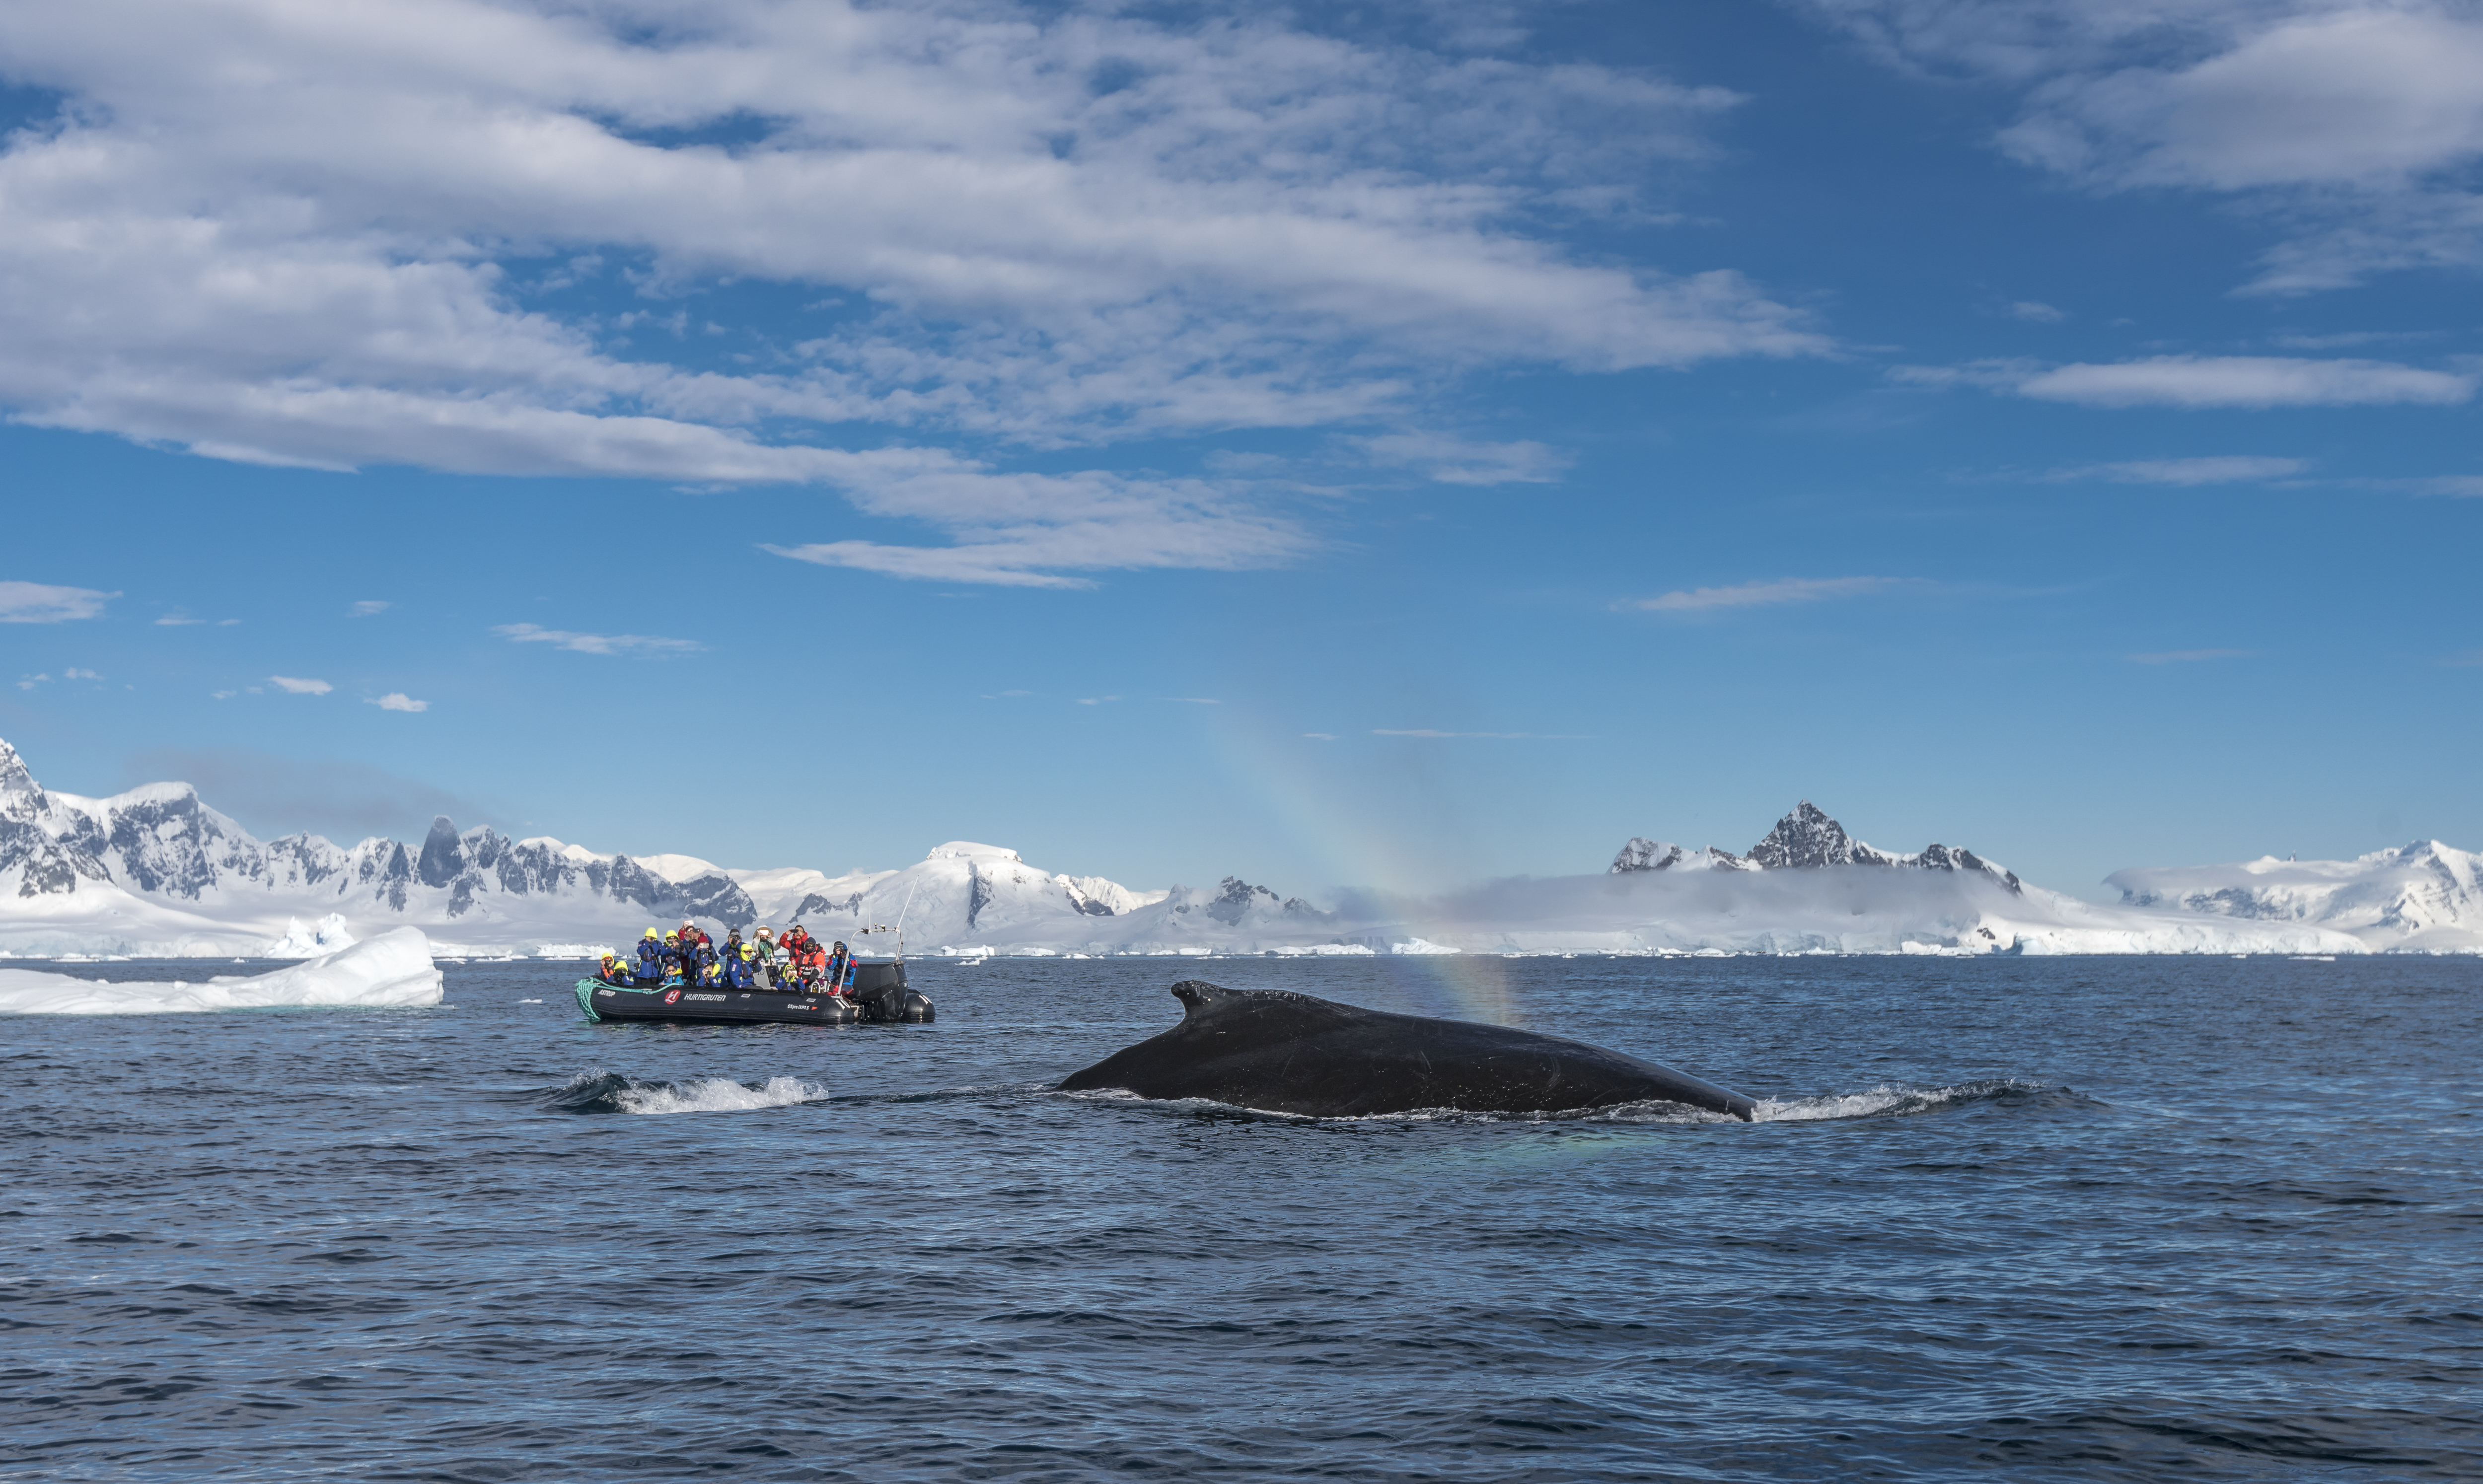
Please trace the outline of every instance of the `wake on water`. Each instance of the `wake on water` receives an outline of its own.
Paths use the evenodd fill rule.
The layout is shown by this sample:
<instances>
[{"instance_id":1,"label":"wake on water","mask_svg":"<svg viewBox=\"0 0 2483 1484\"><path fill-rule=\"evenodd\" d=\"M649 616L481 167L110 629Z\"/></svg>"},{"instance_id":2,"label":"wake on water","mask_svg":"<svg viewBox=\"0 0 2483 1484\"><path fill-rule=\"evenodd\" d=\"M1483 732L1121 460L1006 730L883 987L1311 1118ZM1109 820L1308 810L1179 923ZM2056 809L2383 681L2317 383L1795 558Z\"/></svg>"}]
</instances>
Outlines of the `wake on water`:
<instances>
[{"instance_id":1,"label":"wake on water","mask_svg":"<svg viewBox=\"0 0 2483 1484\"><path fill-rule=\"evenodd\" d=\"M564 1086L542 1094L538 1101L548 1111L580 1114L668 1115L684 1113L743 1111L793 1105L825 1100L830 1094L827 1088L783 1074L755 1085L718 1076L685 1081L644 1080L601 1071L580 1073Z\"/></svg>"},{"instance_id":2,"label":"wake on water","mask_svg":"<svg viewBox=\"0 0 2483 1484\"><path fill-rule=\"evenodd\" d=\"M2042 1108L2105 1109L2111 1105L2067 1087L2017 1078L1994 1078L1926 1090L1884 1084L1861 1093L1821 1095L1809 1098L1759 1100L1754 1122L1800 1122L1904 1117L1988 1105L2002 1109Z\"/></svg>"},{"instance_id":3,"label":"wake on water","mask_svg":"<svg viewBox=\"0 0 2483 1484\"><path fill-rule=\"evenodd\" d=\"M1986 1106L1998 1110L2036 1109L2105 1109L2109 1104L2066 1087L2018 1078L1993 1078L1931 1089L1885 1084L1858 1093L1758 1100L1753 1123L1799 1123L1902 1118ZM1741 1122L1728 1115L1667 1101L1644 1101L1590 1109L1549 1112L1484 1112L1441 1108L1328 1118L1260 1110L1200 1099L1147 1100L1118 1088L1059 1095L1082 1100L1106 1101L1172 1112L1309 1124L1469 1123L1478 1124L1607 1123L1612 1124L1730 1125Z\"/></svg>"}]
</instances>

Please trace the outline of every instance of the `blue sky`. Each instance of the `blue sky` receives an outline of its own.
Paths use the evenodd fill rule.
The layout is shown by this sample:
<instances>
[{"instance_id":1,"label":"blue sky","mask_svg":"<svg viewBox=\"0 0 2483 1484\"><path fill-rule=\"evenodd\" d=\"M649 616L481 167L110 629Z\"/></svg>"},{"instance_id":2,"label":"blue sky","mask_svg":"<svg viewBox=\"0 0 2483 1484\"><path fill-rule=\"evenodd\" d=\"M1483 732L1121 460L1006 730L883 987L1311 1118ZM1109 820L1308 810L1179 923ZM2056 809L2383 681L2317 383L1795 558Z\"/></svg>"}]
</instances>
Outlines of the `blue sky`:
<instances>
[{"instance_id":1,"label":"blue sky","mask_svg":"<svg viewBox=\"0 0 2483 1484\"><path fill-rule=\"evenodd\" d=\"M1962 843L2074 892L2122 865L2358 853L2422 835L2483 843L2472 747L2483 694L2476 266L2483 261L2483 17L2471 7L2362 4L1368 5L1333 15L1162 7L389 3L312 14L268 0L0 7L0 403L11 541L0 574L0 729L50 784L88 794L184 776L257 833L418 833L434 811L610 850L685 852L738 865L894 866L958 836L1140 886L1241 874L1289 892L1595 870L1634 833L1742 849L1803 796L1886 849Z\"/></svg>"}]
</instances>

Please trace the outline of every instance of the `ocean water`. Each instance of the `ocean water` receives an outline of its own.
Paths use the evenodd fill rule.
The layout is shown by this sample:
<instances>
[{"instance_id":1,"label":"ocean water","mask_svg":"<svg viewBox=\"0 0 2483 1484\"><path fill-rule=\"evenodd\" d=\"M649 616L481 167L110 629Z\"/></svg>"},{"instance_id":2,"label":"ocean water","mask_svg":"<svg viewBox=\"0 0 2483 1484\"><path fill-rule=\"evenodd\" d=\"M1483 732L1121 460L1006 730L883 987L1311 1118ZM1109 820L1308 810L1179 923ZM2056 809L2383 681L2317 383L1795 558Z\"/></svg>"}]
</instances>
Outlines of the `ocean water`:
<instances>
[{"instance_id":1,"label":"ocean water","mask_svg":"<svg viewBox=\"0 0 2483 1484\"><path fill-rule=\"evenodd\" d=\"M917 967L943 1018L932 1027L645 1027L580 1021L564 964L451 965L441 1008L0 1020L0 1477L35 1479L672 1480L2405 1480L2483 1478L2483 962L2258 960L1013 961ZM1668 1061L1770 1100L1754 1126L1645 1108L1569 1118L1311 1121L1045 1091L1048 1081L1174 1022L1180 976L1529 1025ZM164 978L159 966L113 964L79 973Z\"/></svg>"}]
</instances>

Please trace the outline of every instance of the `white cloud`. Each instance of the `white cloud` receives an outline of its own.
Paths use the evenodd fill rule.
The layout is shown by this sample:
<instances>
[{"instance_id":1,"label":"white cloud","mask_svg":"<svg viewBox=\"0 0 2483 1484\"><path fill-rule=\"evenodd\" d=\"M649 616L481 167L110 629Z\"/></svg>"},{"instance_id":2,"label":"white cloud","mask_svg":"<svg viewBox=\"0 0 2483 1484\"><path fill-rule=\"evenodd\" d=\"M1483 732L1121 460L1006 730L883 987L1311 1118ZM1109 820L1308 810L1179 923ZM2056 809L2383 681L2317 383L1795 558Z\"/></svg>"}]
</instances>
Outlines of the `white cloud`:
<instances>
[{"instance_id":1,"label":"white cloud","mask_svg":"<svg viewBox=\"0 0 2483 1484\"><path fill-rule=\"evenodd\" d=\"M54 125L11 136L0 169L0 401L34 424L103 432L262 464L341 468L394 462L472 472L616 474L698 484L843 481L857 456L798 442L849 435L869 447L968 435L1049 447L1219 428L1323 426L1415 409L1446 380L1473 370L1546 364L1590 372L1826 350L1800 316L1728 270L1680 276L1574 256L1545 225L1626 181L1711 156L1704 131L1736 95L1589 66L1549 66L1294 29L1272 14L1190 21L1006 3L909 7L668 0L587 8L543 0L382 0L337 12L270 0L103 0L55 7L6 4L11 68L72 99ZM664 296L727 278L784 284L844 306L798 331L773 313L726 326L752 353L729 371L675 364ZM639 323L541 307L541 289L628 273L654 301ZM955 557L953 573L1032 581L1037 564L1019 548ZM919 550L829 543L846 564L931 576ZM718 123L762 135L733 146L679 142Z\"/></svg>"},{"instance_id":2,"label":"white cloud","mask_svg":"<svg viewBox=\"0 0 2483 1484\"><path fill-rule=\"evenodd\" d=\"M795 560L916 579L1055 588L1090 586L1090 579L1060 575L1063 571L1174 568L1234 570L1275 566L1311 548L1313 541L1289 518L1242 506L1224 484L1194 480L1136 479L1094 471L1065 475L998 473L944 454L910 451L869 456L839 456L841 483L855 504L869 514L917 521L947 531L958 543L943 547L897 546L854 540L761 548Z\"/></svg>"},{"instance_id":3,"label":"white cloud","mask_svg":"<svg viewBox=\"0 0 2483 1484\"><path fill-rule=\"evenodd\" d=\"M206 621L178 614L168 614L157 619L152 623L157 626L188 626L203 624Z\"/></svg>"},{"instance_id":4,"label":"white cloud","mask_svg":"<svg viewBox=\"0 0 2483 1484\"><path fill-rule=\"evenodd\" d=\"M63 671L64 678L70 680L84 679L89 680L98 680L102 678L98 673L91 669L82 669L71 667Z\"/></svg>"},{"instance_id":5,"label":"white cloud","mask_svg":"<svg viewBox=\"0 0 2483 1484\"><path fill-rule=\"evenodd\" d=\"M360 600L352 604L349 610L349 616L356 617L373 616L385 611L392 605L387 600Z\"/></svg>"},{"instance_id":6,"label":"white cloud","mask_svg":"<svg viewBox=\"0 0 2483 1484\"><path fill-rule=\"evenodd\" d=\"M2288 236L2263 257L2255 290L2286 294L2344 286L2378 271L2483 264L2483 199L2461 187L2460 174L2483 154L2483 19L2471 6L2384 0L1809 0L1900 66L1961 71L2023 89L2021 117L1997 141L2014 158L2105 191L2162 186L2247 196Z\"/></svg>"},{"instance_id":7,"label":"white cloud","mask_svg":"<svg viewBox=\"0 0 2483 1484\"><path fill-rule=\"evenodd\" d=\"M2019 382L2015 388L2022 396L2101 407L2154 405L2187 408L2264 408L2398 404L2447 405L2469 401L2475 389L2475 377L2372 360L2284 358L2164 356L2119 363L2072 363L2038 373Z\"/></svg>"},{"instance_id":8,"label":"white cloud","mask_svg":"<svg viewBox=\"0 0 2483 1484\"><path fill-rule=\"evenodd\" d=\"M2192 663L2249 656L2256 651L2231 649L2197 649L2136 653L2124 656L2127 661L2147 665Z\"/></svg>"},{"instance_id":9,"label":"white cloud","mask_svg":"<svg viewBox=\"0 0 2483 1484\"><path fill-rule=\"evenodd\" d=\"M105 602L122 595L80 588L10 580L0 581L0 623L47 623L94 618L101 614Z\"/></svg>"},{"instance_id":10,"label":"white cloud","mask_svg":"<svg viewBox=\"0 0 2483 1484\"><path fill-rule=\"evenodd\" d=\"M1377 463L1423 469L1428 478L1441 483L1481 486L1558 482L1573 461L1570 454L1536 441L1477 442L1432 432L1367 437L1355 441Z\"/></svg>"},{"instance_id":11,"label":"white cloud","mask_svg":"<svg viewBox=\"0 0 2483 1484\"><path fill-rule=\"evenodd\" d=\"M1306 732L1301 734L1305 739L1328 741L1333 741L1338 739L1336 734L1313 732Z\"/></svg>"},{"instance_id":12,"label":"white cloud","mask_svg":"<svg viewBox=\"0 0 2483 1484\"><path fill-rule=\"evenodd\" d=\"M2392 405L2454 405L2471 398L2477 377L2368 359L2168 355L2120 362L2046 365L2023 359L1986 359L1954 366L1897 366L1887 376L1900 384L1936 387L1970 386L2094 407L2167 406L2190 409Z\"/></svg>"},{"instance_id":13,"label":"white cloud","mask_svg":"<svg viewBox=\"0 0 2483 1484\"><path fill-rule=\"evenodd\" d=\"M2228 47L2188 66L2140 66L2069 78L2035 93L2031 116L2002 136L2004 146L2025 160L2122 185L2188 185L2224 191L2292 185L2368 187L2378 180L2396 184L2483 153L2483 24L2397 4L2334 4L2283 19L2253 17Z\"/></svg>"},{"instance_id":14,"label":"white cloud","mask_svg":"<svg viewBox=\"0 0 2483 1484\"><path fill-rule=\"evenodd\" d=\"M412 713L426 712L430 704L427 701L415 700L400 692L366 699L366 703L374 704L384 710Z\"/></svg>"},{"instance_id":15,"label":"white cloud","mask_svg":"<svg viewBox=\"0 0 2483 1484\"><path fill-rule=\"evenodd\" d=\"M289 694L306 695L328 695L334 687L324 679L272 676L267 677L269 683Z\"/></svg>"},{"instance_id":16,"label":"white cloud","mask_svg":"<svg viewBox=\"0 0 2483 1484\"><path fill-rule=\"evenodd\" d=\"M30 691L40 684L51 682L52 676L47 673L39 673L21 677L16 683L17 687L22 690Z\"/></svg>"},{"instance_id":17,"label":"white cloud","mask_svg":"<svg viewBox=\"0 0 2483 1484\"><path fill-rule=\"evenodd\" d=\"M1792 578L1671 592L1654 597L1635 600L1620 606L1658 612L1684 612L1812 601L1878 593L1898 585L1906 579L1872 576L1853 576L1824 579Z\"/></svg>"},{"instance_id":18,"label":"white cloud","mask_svg":"<svg viewBox=\"0 0 2483 1484\"><path fill-rule=\"evenodd\" d=\"M706 647L694 641L640 635L607 635L548 629L528 623L496 626L492 631L514 642L549 644L561 649L597 655L684 653L703 650Z\"/></svg>"},{"instance_id":19,"label":"white cloud","mask_svg":"<svg viewBox=\"0 0 2483 1484\"><path fill-rule=\"evenodd\" d=\"M2306 473L2310 466L2309 460L2262 456L2209 456L2111 463L2057 471L2054 479L2101 478L2117 482L2194 486L2287 478Z\"/></svg>"},{"instance_id":20,"label":"white cloud","mask_svg":"<svg viewBox=\"0 0 2483 1484\"><path fill-rule=\"evenodd\" d=\"M2017 319L2038 323L2059 323L2067 318L2065 311L2047 304L2032 301L2021 301L2009 305L2009 313Z\"/></svg>"}]
</instances>

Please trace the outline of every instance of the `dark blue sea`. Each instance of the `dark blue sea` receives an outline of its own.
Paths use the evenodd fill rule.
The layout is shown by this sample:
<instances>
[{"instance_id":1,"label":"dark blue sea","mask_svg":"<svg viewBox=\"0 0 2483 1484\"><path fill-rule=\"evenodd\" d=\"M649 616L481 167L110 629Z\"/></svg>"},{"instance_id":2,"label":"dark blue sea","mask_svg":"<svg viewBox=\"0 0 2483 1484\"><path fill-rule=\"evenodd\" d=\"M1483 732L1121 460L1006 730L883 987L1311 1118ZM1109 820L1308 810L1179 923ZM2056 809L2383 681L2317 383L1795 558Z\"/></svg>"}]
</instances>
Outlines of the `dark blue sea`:
<instances>
[{"instance_id":1,"label":"dark blue sea","mask_svg":"<svg viewBox=\"0 0 2483 1484\"><path fill-rule=\"evenodd\" d=\"M922 962L933 1027L694 1028L585 1023L571 997L572 964L451 965L441 1008L0 1020L0 1477L55 1480L2356 1480L2483 1479L2483 960L1607 960ZM1167 985L1185 974L1405 1011L1503 1020L1664 1060L1773 1101L1754 1126L1647 1110L1568 1118L1309 1121L1045 1091L1048 1082L1177 1020ZM110 965L87 976L173 977L163 966Z\"/></svg>"}]
</instances>

